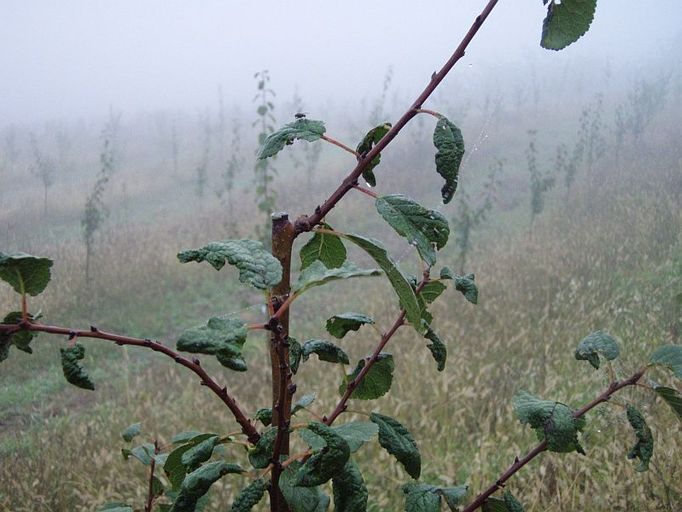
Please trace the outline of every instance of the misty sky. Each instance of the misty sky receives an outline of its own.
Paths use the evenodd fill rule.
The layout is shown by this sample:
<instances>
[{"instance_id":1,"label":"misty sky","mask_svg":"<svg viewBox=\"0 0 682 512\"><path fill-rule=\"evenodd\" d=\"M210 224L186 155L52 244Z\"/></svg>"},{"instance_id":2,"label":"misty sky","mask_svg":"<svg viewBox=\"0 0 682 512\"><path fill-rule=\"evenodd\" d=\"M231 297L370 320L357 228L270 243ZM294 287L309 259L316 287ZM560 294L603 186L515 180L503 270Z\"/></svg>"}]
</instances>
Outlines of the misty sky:
<instances>
[{"instance_id":1,"label":"misty sky","mask_svg":"<svg viewBox=\"0 0 682 512\"><path fill-rule=\"evenodd\" d=\"M219 84L223 87L226 104L250 105L254 90L254 71L269 68L273 87L285 101L297 90L308 105L331 98L347 102L379 91L387 67L393 64L396 85L411 96L419 92L432 73L449 56L485 2L481 0L449 0L425 1L385 0L330 2L313 1L149 0L0 0L0 124L105 115L110 105L125 112L161 109L193 109L215 104ZM493 68L505 64L536 62L540 69L549 61L571 63L594 59L637 72L648 59L672 55L671 68L680 69L682 1L674 0L646 0L600 0L593 28L582 41L557 55L539 48L541 22L545 11L540 0L502 0L468 51L466 66L456 68L459 78L471 67Z\"/></svg>"}]
</instances>

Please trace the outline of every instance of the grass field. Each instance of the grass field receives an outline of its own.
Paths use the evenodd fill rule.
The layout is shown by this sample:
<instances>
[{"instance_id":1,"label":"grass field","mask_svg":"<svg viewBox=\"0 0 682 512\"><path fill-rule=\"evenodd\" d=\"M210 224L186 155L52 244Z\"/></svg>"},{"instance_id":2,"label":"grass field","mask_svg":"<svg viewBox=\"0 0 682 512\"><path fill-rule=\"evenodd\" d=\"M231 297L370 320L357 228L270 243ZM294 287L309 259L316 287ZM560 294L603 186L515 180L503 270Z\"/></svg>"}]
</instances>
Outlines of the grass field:
<instances>
[{"instance_id":1,"label":"grass field","mask_svg":"<svg viewBox=\"0 0 682 512\"><path fill-rule=\"evenodd\" d=\"M467 270L475 273L480 292L479 306L473 306L452 290L433 306L436 329L449 346L446 370L439 374L423 340L404 328L387 348L396 356L396 374L390 395L373 402L353 402L343 422L375 410L393 415L410 428L423 454L423 481L441 484L469 484L473 493L488 486L517 457L535 444L534 435L514 418L510 399L520 389L578 407L595 397L608 384L606 373L572 357L577 343L592 330L605 329L621 340L622 356L612 368L621 377L641 366L654 346L680 342L681 324L678 296L682 291L682 153L675 141L680 96L649 130L644 146L626 148L616 163L610 133L604 155L589 174L582 167L569 196L559 176L543 213L529 226L525 130L518 130L513 114L500 114L491 126L489 118L472 116L470 133L486 130L487 141L464 167L462 183L476 198L488 165L496 158L506 158L498 200L488 222L476 232ZM34 343L34 355L14 352L0 367L0 511L90 511L109 500L144 502L145 470L137 463L122 460L120 430L142 420L145 435L165 443L178 431L195 430L225 434L239 429L226 411L187 372L154 354L88 341L86 364L98 388L92 393L65 385L57 351L66 341L42 334ZM111 218L97 245L94 282L87 288L83 278L83 252L78 223L80 200L52 200L50 219L42 218L39 206L27 212L18 207L2 212L7 250L21 250L54 258L53 283L35 302L50 323L84 327L94 323L100 328L173 342L181 331L217 314L237 313L253 322L264 319L259 294L238 285L235 272L177 263L177 251L228 236L248 236L256 224L250 193L238 194L236 232L226 234L225 210L215 200L199 206L184 182L150 179L130 162L119 176ZM508 485L529 511L678 511L682 509L682 426L667 407L636 388L590 414L582 442L589 456L546 454L518 474ZM300 340L324 336L324 319L347 309L367 313L386 329L397 313L396 300L381 277L311 292L293 305L292 334ZM407 191L429 207L437 202L439 183L430 161L415 163L416 155L429 154L429 148L408 140L385 154L379 178L395 172L395 181L379 187L380 193ZM247 343L248 374L234 374L207 360L204 364L218 375L250 413L269 405L270 388L265 337L254 334ZM401 487L410 477L374 442L358 452L358 461L370 489L370 511L403 510ZM357 193L328 219L337 229L369 234L386 240L406 270L415 272L419 266L405 244L379 223L371 201ZM620 407L626 399L638 404L649 420L657 443L649 472L638 474L626 456L634 438ZM300 394L318 393L311 410L322 416L336 404L340 370L322 363L304 365L296 378ZM348 166L325 150L323 161L329 172L307 190L292 182L279 191L281 208L296 204L291 213L310 210ZM215 484L208 510L224 510L248 478L232 477ZM340 344L358 360L377 343L370 329L347 336ZM234 444L218 455L231 462L245 462L243 447ZM75 185L61 184L53 192L53 197L79 197ZM16 298L4 287L0 288L2 310L16 309ZM442 263L457 267L452 242L441 254ZM552 130L538 142L546 156L554 149ZM21 186L12 205L39 193ZM127 183L127 206L123 209L120 183ZM429 169L427 178L412 172L413 168ZM542 165L552 168L552 157L542 156ZM251 179L246 170L240 186L245 188Z\"/></svg>"}]
</instances>

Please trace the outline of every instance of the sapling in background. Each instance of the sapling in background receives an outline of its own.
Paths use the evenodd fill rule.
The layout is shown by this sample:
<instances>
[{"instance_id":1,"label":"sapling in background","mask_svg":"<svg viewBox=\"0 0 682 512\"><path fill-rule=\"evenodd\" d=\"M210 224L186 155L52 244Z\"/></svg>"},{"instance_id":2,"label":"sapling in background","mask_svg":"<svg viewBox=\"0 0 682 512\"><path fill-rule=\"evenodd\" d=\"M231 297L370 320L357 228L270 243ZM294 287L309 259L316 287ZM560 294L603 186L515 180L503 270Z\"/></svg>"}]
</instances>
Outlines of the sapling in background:
<instances>
[{"instance_id":1,"label":"sapling in background","mask_svg":"<svg viewBox=\"0 0 682 512\"><path fill-rule=\"evenodd\" d=\"M537 134L537 130L529 130L528 134L530 139L526 153L527 162L530 179L530 189L531 193L530 200L530 231L532 234L532 229L537 216L541 214L544 209L546 195L555 184L555 170L551 169L542 171L538 168L536 138Z\"/></svg>"},{"instance_id":2,"label":"sapling in background","mask_svg":"<svg viewBox=\"0 0 682 512\"><path fill-rule=\"evenodd\" d=\"M470 511L523 511L513 476L544 452L589 454L601 441L580 434L588 429L585 416L600 404L612 404L628 429L628 455L642 472L652 463L654 438L634 392L622 403L622 390L636 387L670 405L677 417L682 417L682 399L675 388L648 379L671 382L682 377L682 346L665 345L652 352L647 362L632 363L622 343L603 330L592 331L577 344L573 356L586 367L596 368L607 382L602 392L571 397L577 408L520 390L512 402L519 421L530 426L539 442L510 461L483 461L499 469L492 483L472 480L470 487L459 474L441 476L423 468L422 449L442 439L415 439L408 424L418 421L403 406L391 411L383 400L380 410L361 402L392 394L399 385L410 385L407 375L414 363L400 349L394 350L396 331L408 331L429 356L434 371L444 371L448 348L439 335L434 316L448 285L460 294L453 315L466 322L463 304L479 302L478 286L473 276L459 274L436 262L451 233L444 215L400 194L382 195L359 184L359 178L385 185L392 182L391 170L381 164L380 155L413 118L424 115L434 128L432 139L441 200L446 204L457 200L459 170L464 153L464 136L454 121L436 111L422 107L457 62L497 2L490 0L457 49L401 117L390 124L383 120L365 135L359 134L356 149L327 135L324 122L301 116L265 137L257 156L267 160L298 140L317 144L326 141L342 149L354 165L336 188L315 210L294 218L282 212L272 215L272 252L255 240L222 240L178 253L181 263L197 262L209 272L229 266L236 268L241 283L265 294L267 318L251 323L233 315L216 316L201 325L184 330L174 348L153 339L114 334L95 326L83 330L49 325L32 314L28 298L41 294L49 284L52 260L20 253L0 254L0 276L17 294L18 311L9 312L0 328L0 361L16 349L28 352L37 333L62 335L61 362L66 381L89 391L100 384L86 369L96 366L85 349L87 340L102 340L118 346L135 346L162 355L193 374L235 420L235 431L221 418L202 432L186 431L165 440L136 422L121 432L124 458L144 466L145 479L137 496L119 497L99 509L118 512L201 511L216 489L247 482L228 497L232 512L255 510L268 494L270 511L327 511L332 500L336 511L374 510L363 475L384 466L386 492L403 494L406 512ZM384 278L393 312L389 321L366 311L338 311L319 322L327 327L325 337L298 341L289 331L289 315L302 315L321 286L335 287L348 278L367 287ZM381 242L353 231L334 215L350 193L374 205L381 220L414 248L422 270L416 277L405 273ZM213 374L216 367L242 373L248 369L243 347L247 336L267 335L272 382L255 375L251 387L273 385L270 403L248 403L237 399L233 389L246 379L233 378L228 388ZM586 33L594 10L589 3L549 3L541 44L552 49L564 48ZM318 407L316 381L304 386L298 375L314 365L336 365L342 370L336 398L329 409ZM377 342L368 355L358 357L354 344L345 342L356 332ZM487 387L499 395L501 382L481 382L472 374L469 390ZM164 393L140 406L143 416L163 406ZM358 463L361 455L379 447L388 453L371 459L370 469ZM447 400L461 400L466 382L453 381ZM603 465L600 457L559 459L587 466L592 459ZM363 268L348 261L360 254L373 265ZM509 432L494 432L496 445L509 439ZM303 238L298 256L293 254L294 239ZM467 367L474 359L458 358L457 367ZM462 348L475 345L475 340L457 340ZM181 410L183 416L203 412L197 408ZM477 436L486 437L485 425L477 425ZM430 389L423 399L429 400L436 389ZM479 464L472 459L461 464Z\"/></svg>"},{"instance_id":3,"label":"sapling in background","mask_svg":"<svg viewBox=\"0 0 682 512\"><path fill-rule=\"evenodd\" d=\"M29 171L38 178L43 188L43 215L47 217L48 209L48 190L55 184L57 170L55 161L50 156L45 154L41 148L34 132L29 135L30 146L33 156L33 164Z\"/></svg>"},{"instance_id":4,"label":"sapling in background","mask_svg":"<svg viewBox=\"0 0 682 512\"><path fill-rule=\"evenodd\" d=\"M257 117L253 124L258 130L258 143L260 147L268 136L274 132L276 120L274 114L275 107L274 102L275 92L270 86L270 75L268 70L261 70L254 75L257 85L257 92L253 99L257 106L256 111ZM258 159L255 165L254 170L255 199L258 209L265 214L264 226L269 226L270 216L275 209L276 193L272 184L277 171L269 160ZM267 230L261 230L259 237L265 239Z\"/></svg>"},{"instance_id":5,"label":"sapling in background","mask_svg":"<svg viewBox=\"0 0 682 512\"><path fill-rule=\"evenodd\" d=\"M200 151L197 163L195 167L195 193L198 198L202 200L207 185L208 177L208 170L211 148L212 129L210 119L210 113L207 108L204 112L198 115L198 123L200 136L201 140L200 145Z\"/></svg>"}]
</instances>

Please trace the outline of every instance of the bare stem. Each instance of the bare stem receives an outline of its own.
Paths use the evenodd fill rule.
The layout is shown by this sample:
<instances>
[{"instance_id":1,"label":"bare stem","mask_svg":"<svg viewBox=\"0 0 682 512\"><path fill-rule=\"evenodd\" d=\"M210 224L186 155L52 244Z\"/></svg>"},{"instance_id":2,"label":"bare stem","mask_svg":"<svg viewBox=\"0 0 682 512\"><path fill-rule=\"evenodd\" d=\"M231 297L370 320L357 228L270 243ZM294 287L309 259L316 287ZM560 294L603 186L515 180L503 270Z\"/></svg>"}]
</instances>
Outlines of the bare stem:
<instances>
[{"instance_id":1,"label":"bare stem","mask_svg":"<svg viewBox=\"0 0 682 512\"><path fill-rule=\"evenodd\" d=\"M0 325L0 332L15 332L19 330L48 333L67 336L72 339L76 337L81 338L93 338L111 341L121 346L129 345L147 348L162 353L193 372L200 378L202 384L211 390L229 409L250 443L254 444L261 438L255 427L248 418L232 395L228 393L227 388L219 385L204 369L197 358L188 359L177 352L157 341L126 336L105 332L93 327L89 330L78 330L61 327L25 322L18 325Z\"/></svg>"},{"instance_id":2,"label":"bare stem","mask_svg":"<svg viewBox=\"0 0 682 512\"><path fill-rule=\"evenodd\" d=\"M150 474L149 478L147 499L144 511L147 512L152 512L153 505L155 496L154 495L154 483L155 463L155 459L156 458L152 457L150 465ZM159 453L159 446L157 441L155 439L154 444L154 453L155 455Z\"/></svg>"},{"instance_id":3,"label":"bare stem","mask_svg":"<svg viewBox=\"0 0 682 512\"><path fill-rule=\"evenodd\" d=\"M354 150L346 145L326 135L321 135L321 139L326 141L352 154L357 157L359 157L359 153L358 153Z\"/></svg>"},{"instance_id":4,"label":"bare stem","mask_svg":"<svg viewBox=\"0 0 682 512\"><path fill-rule=\"evenodd\" d=\"M366 188L356 184L356 185L353 186L353 188L371 197L375 198L375 199L379 197L376 193Z\"/></svg>"},{"instance_id":5,"label":"bare stem","mask_svg":"<svg viewBox=\"0 0 682 512\"><path fill-rule=\"evenodd\" d=\"M545 440L536 446L520 459L517 457L512 465L490 486L476 497L462 512L473 512L482 506L489 497L500 488L518 471L535 457L547 449L547 441ZM574 412L574 417L578 418L584 415L593 408L602 403L609 401L614 394L625 387L636 385L647 369L643 367L630 377L621 381L615 381L610 383L606 390L602 392L599 396L581 408Z\"/></svg>"},{"instance_id":6,"label":"bare stem","mask_svg":"<svg viewBox=\"0 0 682 512\"><path fill-rule=\"evenodd\" d=\"M415 110L418 112L416 113L422 113L431 115L439 119L443 116L439 113L433 110L420 108L420 109Z\"/></svg>"},{"instance_id":7,"label":"bare stem","mask_svg":"<svg viewBox=\"0 0 682 512\"><path fill-rule=\"evenodd\" d=\"M465 54L466 49L473 38L498 2L498 0L489 0L482 12L477 16L469 30L449 59L438 72L433 74L430 81L422 92L408 109L383 138L365 155L358 162L356 166L324 203L316 208L314 213L310 215L303 215L296 220L295 225L296 235L312 230L337 204L356 183L361 174L380 152L384 150L413 117L417 115L418 111L454 66Z\"/></svg>"}]
</instances>

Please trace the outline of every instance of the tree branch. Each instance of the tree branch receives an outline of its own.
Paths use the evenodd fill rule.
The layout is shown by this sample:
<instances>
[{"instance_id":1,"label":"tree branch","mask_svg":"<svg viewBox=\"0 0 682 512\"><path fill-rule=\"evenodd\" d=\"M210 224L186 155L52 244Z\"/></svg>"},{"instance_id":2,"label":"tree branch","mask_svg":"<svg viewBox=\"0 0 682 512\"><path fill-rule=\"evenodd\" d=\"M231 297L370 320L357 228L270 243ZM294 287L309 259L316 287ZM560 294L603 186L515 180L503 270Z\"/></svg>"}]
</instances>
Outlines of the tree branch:
<instances>
[{"instance_id":1,"label":"tree branch","mask_svg":"<svg viewBox=\"0 0 682 512\"><path fill-rule=\"evenodd\" d=\"M221 387L204 369L197 358L188 359L177 352L159 342L148 339L135 338L102 331L93 326L88 330L76 330L68 328L25 322L15 325L0 325L0 332L12 333L21 330L54 334L67 336L71 338L93 338L111 341L121 346L128 345L148 348L154 351L159 352L171 358L177 363L187 368L196 374L204 385L220 398L232 413L250 443L255 444L260 438L259 433L238 404L235 398L229 394L226 387Z\"/></svg>"},{"instance_id":2,"label":"tree branch","mask_svg":"<svg viewBox=\"0 0 682 512\"><path fill-rule=\"evenodd\" d=\"M384 148L385 149L412 118L417 115L418 111L454 66L464 55L469 44L499 0L489 0L481 14L477 16L469 30L449 59L438 72L433 74L429 83L409 108L382 139L362 158L358 161L357 165L322 205L316 208L315 212L309 216L303 215L296 220L295 225L296 235L309 231L323 219L337 204L354 185L364 170Z\"/></svg>"},{"instance_id":3,"label":"tree branch","mask_svg":"<svg viewBox=\"0 0 682 512\"><path fill-rule=\"evenodd\" d=\"M517 458L514 462L494 483L481 493L468 505L464 508L462 512L473 512L482 506L489 497L506 483L513 475L534 458L543 452L547 449L547 442L545 439L531 450L521 459ZM574 412L574 417L578 418L583 416L593 408L602 403L609 401L613 394L626 387L636 385L647 369L643 367L630 377L621 381L614 381L610 383L607 389L596 398L581 408Z\"/></svg>"}]
</instances>

